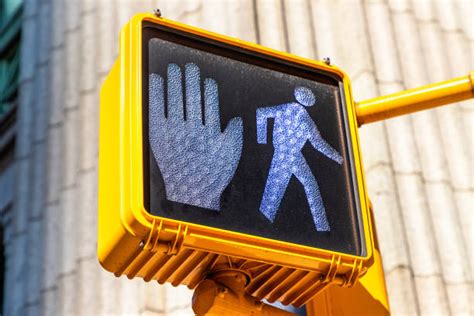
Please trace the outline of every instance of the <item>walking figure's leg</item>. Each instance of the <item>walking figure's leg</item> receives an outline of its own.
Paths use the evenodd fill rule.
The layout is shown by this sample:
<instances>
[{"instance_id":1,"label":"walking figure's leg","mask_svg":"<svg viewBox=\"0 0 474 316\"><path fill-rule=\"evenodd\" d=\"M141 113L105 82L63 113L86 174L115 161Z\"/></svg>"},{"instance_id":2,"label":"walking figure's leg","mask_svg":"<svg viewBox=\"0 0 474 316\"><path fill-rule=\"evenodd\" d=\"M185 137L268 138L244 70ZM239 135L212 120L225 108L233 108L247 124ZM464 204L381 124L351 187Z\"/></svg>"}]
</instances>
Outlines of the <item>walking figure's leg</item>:
<instances>
[{"instance_id":1,"label":"walking figure's leg","mask_svg":"<svg viewBox=\"0 0 474 316\"><path fill-rule=\"evenodd\" d=\"M289 172L288 168L281 168L281 161L276 158L276 153L272 160L267 181L265 187L263 196L260 207L260 211L264 214L267 219L273 222L279 207L282 199L287 187L292 174Z\"/></svg>"},{"instance_id":2,"label":"walking figure's leg","mask_svg":"<svg viewBox=\"0 0 474 316\"><path fill-rule=\"evenodd\" d=\"M319 187L315 178L311 170L307 164L304 157L300 156L296 162L296 166L294 165L293 173L297 178L303 185L307 198L315 226L317 231L330 231L329 224L327 220L326 213L322 198L320 194Z\"/></svg>"}]
</instances>

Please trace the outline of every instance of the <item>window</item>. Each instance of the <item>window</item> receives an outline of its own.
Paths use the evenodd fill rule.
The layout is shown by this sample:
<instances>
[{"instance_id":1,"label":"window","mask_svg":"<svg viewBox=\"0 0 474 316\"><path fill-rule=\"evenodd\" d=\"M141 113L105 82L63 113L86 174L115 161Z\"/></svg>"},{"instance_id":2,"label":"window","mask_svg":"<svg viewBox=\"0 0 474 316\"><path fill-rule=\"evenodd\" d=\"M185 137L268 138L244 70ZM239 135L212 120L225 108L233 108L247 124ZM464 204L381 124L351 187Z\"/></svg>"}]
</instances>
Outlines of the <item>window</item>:
<instances>
[{"instance_id":1,"label":"window","mask_svg":"<svg viewBox=\"0 0 474 316\"><path fill-rule=\"evenodd\" d=\"M21 27L21 0L0 0L0 117L11 110L14 106L17 95L18 87L19 63L19 51Z\"/></svg>"},{"instance_id":2,"label":"window","mask_svg":"<svg viewBox=\"0 0 474 316\"><path fill-rule=\"evenodd\" d=\"M0 191L0 315L4 309L5 283L6 260L4 243L6 230L11 227L10 223L14 188L14 165L16 113L16 108L18 92L18 85L20 62L20 47L22 0L0 0L0 186L2 189Z\"/></svg>"}]
</instances>

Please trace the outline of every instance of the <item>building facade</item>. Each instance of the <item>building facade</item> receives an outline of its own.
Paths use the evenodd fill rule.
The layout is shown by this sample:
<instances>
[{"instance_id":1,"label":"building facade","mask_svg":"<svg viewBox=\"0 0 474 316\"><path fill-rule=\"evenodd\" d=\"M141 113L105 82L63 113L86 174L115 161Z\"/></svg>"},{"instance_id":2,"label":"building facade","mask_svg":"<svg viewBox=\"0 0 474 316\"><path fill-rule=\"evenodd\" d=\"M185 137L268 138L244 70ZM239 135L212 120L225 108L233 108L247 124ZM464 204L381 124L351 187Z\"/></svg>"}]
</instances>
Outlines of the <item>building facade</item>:
<instances>
[{"instance_id":1,"label":"building facade","mask_svg":"<svg viewBox=\"0 0 474 316\"><path fill-rule=\"evenodd\" d=\"M346 71L352 80L354 99L361 100L467 74L473 68L474 8L472 1L436 1L222 0L160 0L0 0L0 92L0 201L2 244L4 256L2 306L4 315L191 315L191 291L185 288L114 277L99 266L96 256L99 89L117 56L119 29L137 12L150 12L158 6L165 17L309 58L318 59L329 56L332 62ZM363 126L360 130L367 184L374 211L391 308L393 315L472 315L472 291L474 176L473 157L474 109L472 100L412 115Z\"/></svg>"}]
</instances>

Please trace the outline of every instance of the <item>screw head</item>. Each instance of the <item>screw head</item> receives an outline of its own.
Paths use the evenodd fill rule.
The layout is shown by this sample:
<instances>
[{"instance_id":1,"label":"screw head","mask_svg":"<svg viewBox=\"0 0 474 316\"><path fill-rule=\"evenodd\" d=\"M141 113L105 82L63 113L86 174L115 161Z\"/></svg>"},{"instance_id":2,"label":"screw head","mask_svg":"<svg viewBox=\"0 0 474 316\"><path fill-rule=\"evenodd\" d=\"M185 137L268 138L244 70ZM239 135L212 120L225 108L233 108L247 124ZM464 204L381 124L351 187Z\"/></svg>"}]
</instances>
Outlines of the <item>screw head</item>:
<instances>
[{"instance_id":1,"label":"screw head","mask_svg":"<svg viewBox=\"0 0 474 316\"><path fill-rule=\"evenodd\" d=\"M162 15L161 10L157 8L153 10L153 14L157 17L161 17Z\"/></svg>"},{"instance_id":2,"label":"screw head","mask_svg":"<svg viewBox=\"0 0 474 316\"><path fill-rule=\"evenodd\" d=\"M329 56L328 58L327 56L323 58L324 63L327 65L331 65L331 61Z\"/></svg>"},{"instance_id":3,"label":"screw head","mask_svg":"<svg viewBox=\"0 0 474 316\"><path fill-rule=\"evenodd\" d=\"M222 298L224 298L228 292L228 289L224 287L219 287L218 289L218 293L217 295Z\"/></svg>"},{"instance_id":4,"label":"screw head","mask_svg":"<svg viewBox=\"0 0 474 316\"><path fill-rule=\"evenodd\" d=\"M145 242L144 241L140 241L139 246L141 248L143 248L145 244Z\"/></svg>"}]
</instances>

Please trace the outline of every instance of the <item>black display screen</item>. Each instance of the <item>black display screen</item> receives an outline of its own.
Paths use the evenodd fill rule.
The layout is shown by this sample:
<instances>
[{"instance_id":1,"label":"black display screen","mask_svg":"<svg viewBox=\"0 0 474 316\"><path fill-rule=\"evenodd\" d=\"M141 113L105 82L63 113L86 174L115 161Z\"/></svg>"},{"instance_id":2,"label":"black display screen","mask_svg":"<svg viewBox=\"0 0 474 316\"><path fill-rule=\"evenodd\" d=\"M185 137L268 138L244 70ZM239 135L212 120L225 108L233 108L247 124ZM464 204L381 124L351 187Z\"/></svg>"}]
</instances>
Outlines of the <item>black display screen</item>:
<instances>
[{"instance_id":1,"label":"black display screen","mask_svg":"<svg viewBox=\"0 0 474 316\"><path fill-rule=\"evenodd\" d=\"M353 160L341 80L335 76L296 64L150 23L143 23L143 112L144 192L145 208L153 215L281 241L356 255L364 255L358 190L354 176Z\"/></svg>"}]
</instances>

